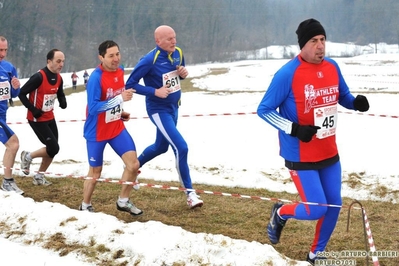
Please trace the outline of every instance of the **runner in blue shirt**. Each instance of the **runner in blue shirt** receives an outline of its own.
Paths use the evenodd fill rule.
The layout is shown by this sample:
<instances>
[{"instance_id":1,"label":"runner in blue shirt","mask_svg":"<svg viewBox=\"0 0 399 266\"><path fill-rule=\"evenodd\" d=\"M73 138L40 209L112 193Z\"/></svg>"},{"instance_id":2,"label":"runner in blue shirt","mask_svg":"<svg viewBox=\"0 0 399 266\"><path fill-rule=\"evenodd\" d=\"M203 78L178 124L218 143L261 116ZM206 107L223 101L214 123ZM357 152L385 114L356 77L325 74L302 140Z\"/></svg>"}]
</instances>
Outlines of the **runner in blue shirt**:
<instances>
[{"instance_id":1,"label":"runner in blue shirt","mask_svg":"<svg viewBox=\"0 0 399 266\"><path fill-rule=\"evenodd\" d=\"M17 97L20 91L20 82L18 78L16 68L8 61L4 60L7 55L8 47L8 42L6 38L0 35L0 93L1 91L0 100L0 140L6 147L3 160L4 170L4 178L1 187L2 190L6 191L15 192L19 194L25 193L20 189L18 187L12 177L12 170L19 147L19 140L16 135L6 123L6 117L8 106L8 101L14 97Z\"/></svg>"},{"instance_id":2,"label":"runner in blue shirt","mask_svg":"<svg viewBox=\"0 0 399 266\"><path fill-rule=\"evenodd\" d=\"M147 147L138 158L141 167L146 163L157 156L167 151L170 144L176 157L176 163L180 181L186 190L187 198L187 203L190 208L202 207L203 203L193 189L187 160L188 146L185 140L176 127L178 118L178 109L180 104L181 92L181 85L180 80L186 78L188 74L185 64L182 50L176 46L176 35L174 30L170 26L162 25L157 28L154 33L156 47L142 58L135 67L128 79L126 83L126 88L134 88L138 94L146 95L146 107L149 117L157 128L155 143ZM139 84L140 79L144 80L145 85Z\"/></svg>"}]
</instances>

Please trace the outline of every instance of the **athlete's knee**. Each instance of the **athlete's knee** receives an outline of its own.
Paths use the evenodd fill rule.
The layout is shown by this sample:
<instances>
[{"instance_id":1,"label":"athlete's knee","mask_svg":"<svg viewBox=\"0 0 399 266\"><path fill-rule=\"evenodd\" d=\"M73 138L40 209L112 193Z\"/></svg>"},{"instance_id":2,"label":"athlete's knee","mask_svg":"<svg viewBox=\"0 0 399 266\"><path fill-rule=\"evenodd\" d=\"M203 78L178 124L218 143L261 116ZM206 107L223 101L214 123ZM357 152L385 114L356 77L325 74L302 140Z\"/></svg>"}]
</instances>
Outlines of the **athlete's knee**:
<instances>
[{"instance_id":1,"label":"athlete's knee","mask_svg":"<svg viewBox=\"0 0 399 266\"><path fill-rule=\"evenodd\" d=\"M138 170L140 166L140 161L139 163L138 159L135 159L133 162L133 168L136 172Z\"/></svg>"},{"instance_id":2,"label":"athlete's knee","mask_svg":"<svg viewBox=\"0 0 399 266\"><path fill-rule=\"evenodd\" d=\"M188 146L186 142L183 143L177 147L180 155L183 156L188 154Z\"/></svg>"},{"instance_id":3,"label":"athlete's knee","mask_svg":"<svg viewBox=\"0 0 399 266\"><path fill-rule=\"evenodd\" d=\"M309 214L309 219L313 220L317 220L324 216L328 209L328 207L327 206L313 205L314 206L310 206L309 209L308 216Z\"/></svg>"},{"instance_id":4,"label":"athlete's knee","mask_svg":"<svg viewBox=\"0 0 399 266\"><path fill-rule=\"evenodd\" d=\"M133 159L135 160L131 160L127 165L126 163L125 169L130 172L138 174L137 173L137 172L140 166L140 161L139 163L138 159Z\"/></svg>"},{"instance_id":5,"label":"athlete's knee","mask_svg":"<svg viewBox=\"0 0 399 266\"><path fill-rule=\"evenodd\" d=\"M169 147L169 144L165 144L167 145L162 145L158 146L157 150L159 154L162 154L167 152Z\"/></svg>"},{"instance_id":6,"label":"athlete's knee","mask_svg":"<svg viewBox=\"0 0 399 266\"><path fill-rule=\"evenodd\" d=\"M57 142L49 140L48 142L47 140L46 151L47 153L50 158L54 158L58 153L60 149L59 144Z\"/></svg>"},{"instance_id":7,"label":"athlete's knee","mask_svg":"<svg viewBox=\"0 0 399 266\"><path fill-rule=\"evenodd\" d=\"M10 150L11 152L15 153L19 150L20 144L19 146L19 141L16 135L14 133L14 135L10 137L10 138L5 144L6 148Z\"/></svg>"}]
</instances>

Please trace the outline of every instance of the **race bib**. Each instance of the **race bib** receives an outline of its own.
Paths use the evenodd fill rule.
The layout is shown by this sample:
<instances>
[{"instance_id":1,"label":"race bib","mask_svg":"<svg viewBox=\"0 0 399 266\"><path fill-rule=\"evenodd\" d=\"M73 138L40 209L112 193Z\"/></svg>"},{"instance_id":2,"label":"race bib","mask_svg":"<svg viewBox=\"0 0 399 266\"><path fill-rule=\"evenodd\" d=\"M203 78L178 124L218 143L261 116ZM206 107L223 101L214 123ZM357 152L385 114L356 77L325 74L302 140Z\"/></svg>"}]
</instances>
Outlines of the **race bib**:
<instances>
[{"instance_id":1,"label":"race bib","mask_svg":"<svg viewBox=\"0 0 399 266\"><path fill-rule=\"evenodd\" d=\"M10 99L11 95L10 94L10 90L11 86L9 82L10 81L3 81L1 82L0 83L0 101L6 100Z\"/></svg>"},{"instance_id":2,"label":"race bib","mask_svg":"<svg viewBox=\"0 0 399 266\"><path fill-rule=\"evenodd\" d=\"M54 103L57 96L55 95L57 94L45 94L43 100L43 102L42 111L46 112L50 111L54 109Z\"/></svg>"},{"instance_id":3,"label":"race bib","mask_svg":"<svg viewBox=\"0 0 399 266\"><path fill-rule=\"evenodd\" d=\"M116 121L121 119L122 109L122 105L120 104L111 109L106 111L105 119L105 123L108 123Z\"/></svg>"},{"instance_id":4,"label":"race bib","mask_svg":"<svg viewBox=\"0 0 399 266\"><path fill-rule=\"evenodd\" d=\"M320 107L314 108L314 118L315 126L319 126L320 128L317 132L316 137L320 139L326 138L330 136L335 135L336 131L337 121L337 105L335 104L336 105L332 105L324 107Z\"/></svg>"},{"instance_id":5,"label":"race bib","mask_svg":"<svg viewBox=\"0 0 399 266\"><path fill-rule=\"evenodd\" d=\"M170 94L180 90L181 88L180 82L180 78L177 72L177 70L174 71L170 72L165 74L164 73L162 77L163 79L163 83L164 87L165 85L169 87L171 90Z\"/></svg>"}]
</instances>

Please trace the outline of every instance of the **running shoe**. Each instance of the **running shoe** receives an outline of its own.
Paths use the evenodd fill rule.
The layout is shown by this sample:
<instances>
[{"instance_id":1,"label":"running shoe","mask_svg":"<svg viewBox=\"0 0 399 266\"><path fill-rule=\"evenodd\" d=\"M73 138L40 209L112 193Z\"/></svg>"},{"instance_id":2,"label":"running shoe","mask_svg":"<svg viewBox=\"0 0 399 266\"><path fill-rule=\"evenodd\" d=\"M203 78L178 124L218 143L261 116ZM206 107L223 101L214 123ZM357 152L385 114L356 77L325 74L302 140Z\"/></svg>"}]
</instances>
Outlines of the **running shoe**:
<instances>
[{"instance_id":1,"label":"running shoe","mask_svg":"<svg viewBox=\"0 0 399 266\"><path fill-rule=\"evenodd\" d=\"M135 182L137 183L133 185L133 189L138 190L140 189L140 185L138 181L138 176L141 172L142 171L138 170L136 180Z\"/></svg>"},{"instance_id":2,"label":"running shoe","mask_svg":"<svg viewBox=\"0 0 399 266\"><path fill-rule=\"evenodd\" d=\"M84 209L82 205L80 205L79 208L80 211L84 211L93 212L94 214L94 209L92 205L89 206L85 208Z\"/></svg>"},{"instance_id":3,"label":"running shoe","mask_svg":"<svg viewBox=\"0 0 399 266\"><path fill-rule=\"evenodd\" d=\"M320 257L316 256L314 259L310 259L309 254L309 252L306 259L307 263L308 261L311 265L315 265L315 261L321 260L325 260L328 258L324 257Z\"/></svg>"},{"instance_id":4,"label":"running shoe","mask_svg":"<svg viewBox=\"0 0 399 266\"><path fill-rule=\"evenodd\" d=\"M52 184L52 183L48 181L45 179L44 174L38 173L39 174L35 174L33 180L33 184L35 185L39 185L48 186Z\"/></svg>"},{"instance_id":5,"label":"running shoe","mask_svg":"<svg viewBox=\"0 0 399 266\"><path fill-rule=\"evenodd\" d=\"M283 206L283 204L281 203L277 203L273 205L270 217L270 220L267 226L267 231L269 239L272 244L276 244L278 243L284 226L285 226L286 220L283 219L278 215L277 210Z\"/></svg>"},{"instance_id":6,"label":"running shoe","mask_svg":"<svg viewBox=\"0 0 399 266\"><path fill-rule=\"evenodd\" d=\"M30 171L30 165L32 161L32 159L27 159L27 155L30 153L27 151L22 151L21 156L21 169L22 171L25 175L29 175Z\"/></svg>"},{"instance_id":7,"label":"running shoe","mask_svg":"<svg viewBox=\"0 0 399 266\"><path fill-rule=\"evenodd\" d=\"M202 207L204 203L195 192L190 192L187 196L187 203L191 210L197 207Z\"/></svg>"},{"instance_id":8,"label":"running shoe","mask_svg":"<svg viewBox=\"0 0 399 266\"><path fill-rule=\"evenodd\" d=\"M140 189L140 185L138 181L138 176L141 172L139 169L137 172L137 175L135 183L133 186L134 191L135 190L139 190ZM123 166L124 170L126 166L124 164Z\"/></svg>"},{"instance_id":9,"label":"running shoe","mask_svg":"<svg viewBox=\"0 0 399 266\"><path fill-rule=\"evenodd\" d=\"M137 216L142 214L143 212L143 211L139 209L129 200L123 205L125 206L120 206L118 200L116 203L117 210L127 212L131 214L133 216Z\"/></svg>"},{"instance_id":10,"label":"running shoe","mask_svg":"<svg viewBox=\"0 0 399 266\"><path fill-rule=\"evenodd\" d=\"M24 194L24 193L25 192L20 189L19 188L14 180L9 180L3 179L3 181L1 187L2 190L10 192L14 192L21 195Z\"/></svg>"}]
</instances>

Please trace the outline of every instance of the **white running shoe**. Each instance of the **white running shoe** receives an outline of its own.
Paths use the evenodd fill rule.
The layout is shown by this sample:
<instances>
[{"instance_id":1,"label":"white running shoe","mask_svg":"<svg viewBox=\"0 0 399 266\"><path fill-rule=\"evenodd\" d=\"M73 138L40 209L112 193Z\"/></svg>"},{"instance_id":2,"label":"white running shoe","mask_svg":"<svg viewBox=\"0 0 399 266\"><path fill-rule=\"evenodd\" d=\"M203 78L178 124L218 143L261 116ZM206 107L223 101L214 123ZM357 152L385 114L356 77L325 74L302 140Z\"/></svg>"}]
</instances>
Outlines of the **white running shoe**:
<instances>
[{"instance_id":1,"label":"white running shoe","mask_svg":"<svg viewBox=\"0 0 399 266\"><path fill-rule=\"evenodd\" d=\"M136 179L135 183L137 183L133 185L133 189L135 190L139 190L140 188L140 186L138 180L138 176L141 172L142 171L138 170ZM124 170L126 166L127 165L123 165Z\"/></svg>"},{"instance_id":2,"label":"white running shoe","mask_svg":"<svg viewBox=\"0 0 399 266\"><path fill-rule=\"evenodd\" d=\"M84 209L82 205L80 205L79 208L80 211L83 211L94 212L94 209L92 205L88 206L85 208Z\"/></svg>"},{"instance_id":3,"label":"white running shoe","mask_svg":"<svg viewBox=\"0 0 399 266\"><path fill-rule=\"evenodd\" d=\"M29 175L30 171L30 165L32 161L32 159L30 160L28 160L26 156L28 156L26 155L30 153L27 151L22 151L21 156L21 168L22 172L26 175Z\"/></svg>"},{"instance_id":4,"label":"white running shoe","mask_svg":"<svg viewBox=\"0 0 399 266\"><path fill-rule=\"evenodd\" d=\"M137 208L130 200L126 202L124 206L120 206L118 200L116 203L117 210L127 212L133 216L135 216L143 214L143 211L138 208Z\"/></svg>"},{"instance_id":5,"label":"white running shoe","mask_svg":"<svg viewBox=\"0 0 399 266\"><path fill-rule=\"evenodd\" d=\"M137 173L136 182L135 180L136 184L134 185L133 186L134 191L135 190L139 190L140 189L140 185L138 180L138 176L141 172L142 171L138 170L138 175Z\"/></svg>"},{"instance_id":6,"label":"white running shoe","mask_svg":"<svg viewBox=\"0 0 399 266\"><path fill-rule=\"evenodd\" d=\"M10 192L14 192L21 195L24 194L24 191L23 191L17 186L15 181L13 180L11 181L3 179L3 181L1 187L2 190Z\"/></svg>"},{"instance_id":7,"label":"white running shoe","mask_svg":"<svg viewBox=\"0 0 399 266\"><path fill-rule=\"evenodd\" d=\"M38 173L39 174L35 174L33 180L33 184L35 185L39 185L48 186L52 184L52 183L48 181L45 179L44 174Z\"/></svg>"},{"instance_id":8,"label":"white running shoe","mask_svg":"<svg viewBox=\"0 0 399 266\"><path fill-rule=\"evenodd\" d=\"M200 199L199 200L199 196L194 192L190 192L187 196L187 203L190 208L193 209L197 207L202 207L204 202Z\"/></svg>"},{"instance_id":9,"label":"white running shoe","mask_svg":"<svg viewBox=\"0 0 399 266\"><path fill-rule=\"evenodd\" d=\"M140 187L139 183L134 184L133 187L134 190L139 190L140 188ZM137 182L137 180L135 181Z\"/></svg>"}]
</instances>

